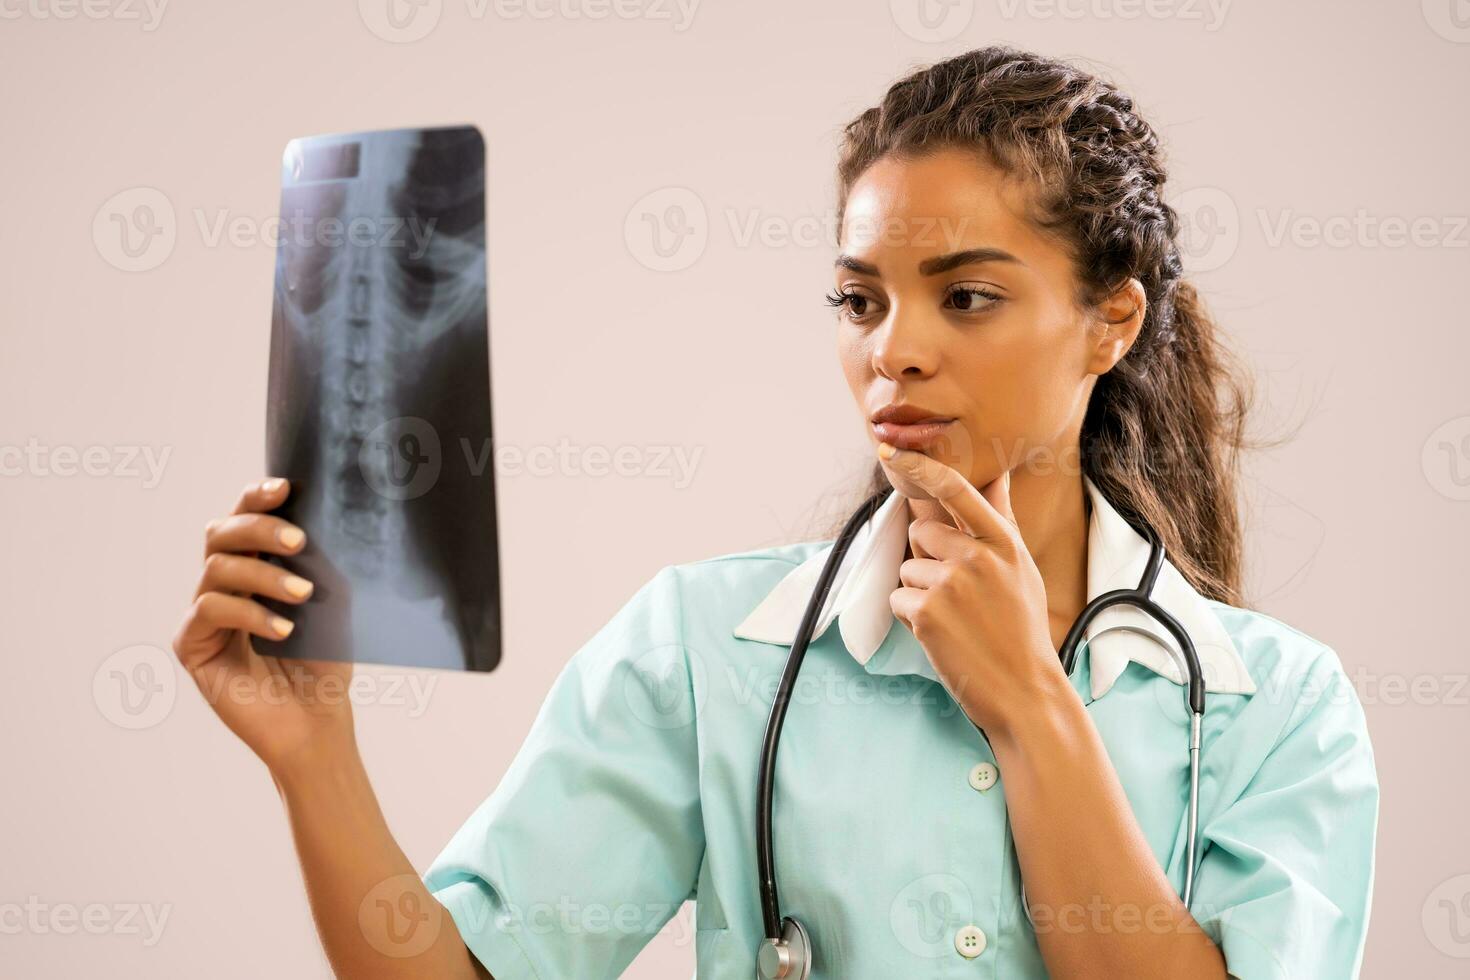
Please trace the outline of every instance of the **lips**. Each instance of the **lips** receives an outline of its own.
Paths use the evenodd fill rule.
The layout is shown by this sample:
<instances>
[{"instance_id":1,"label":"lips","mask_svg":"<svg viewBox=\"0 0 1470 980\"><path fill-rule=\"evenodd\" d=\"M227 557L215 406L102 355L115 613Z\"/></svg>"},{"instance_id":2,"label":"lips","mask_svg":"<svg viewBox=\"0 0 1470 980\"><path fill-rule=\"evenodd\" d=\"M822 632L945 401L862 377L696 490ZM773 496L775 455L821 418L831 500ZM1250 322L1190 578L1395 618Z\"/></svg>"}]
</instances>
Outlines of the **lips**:
<instances>
[{"instance_id":1,"label":"lips","mask_svg":"<svg viewBox=\"0 0 1470 980\"><path fill-rule=\"evenodd\" d=\"M947 431L955 422L955 418L918 406L905 404L885 406L871 416L871 426L878 439L901 449L923 450L945 435Z\"/></svg>"}]
</instances>

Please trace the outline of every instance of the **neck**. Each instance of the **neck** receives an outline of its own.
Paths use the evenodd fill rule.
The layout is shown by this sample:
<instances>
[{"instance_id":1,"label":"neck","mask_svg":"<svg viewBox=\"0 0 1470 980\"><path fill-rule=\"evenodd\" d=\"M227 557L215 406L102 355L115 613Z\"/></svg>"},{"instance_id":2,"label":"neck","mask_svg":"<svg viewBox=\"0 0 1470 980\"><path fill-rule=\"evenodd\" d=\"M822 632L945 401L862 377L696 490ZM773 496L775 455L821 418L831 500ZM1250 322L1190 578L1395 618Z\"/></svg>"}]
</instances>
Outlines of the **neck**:
<instances>
[{"instance_id":1,"label":"neck","mask_svg":"<svg viewBox=\"0 0 1470 980\"><path fill-rule=\"evenodd\" d=\"M1079 473L1054 472L1039 474L1023 466L1011 471L1010 503L1026 548L1041 573L1046 588L1050 623L1054 644L1059 648L1068 629L1087 602L1087 557L1088 517L1086 491ZM912 516L936 519L953 524L946 511L932 500L910 500Z\"/></svg>"}]
</instances>

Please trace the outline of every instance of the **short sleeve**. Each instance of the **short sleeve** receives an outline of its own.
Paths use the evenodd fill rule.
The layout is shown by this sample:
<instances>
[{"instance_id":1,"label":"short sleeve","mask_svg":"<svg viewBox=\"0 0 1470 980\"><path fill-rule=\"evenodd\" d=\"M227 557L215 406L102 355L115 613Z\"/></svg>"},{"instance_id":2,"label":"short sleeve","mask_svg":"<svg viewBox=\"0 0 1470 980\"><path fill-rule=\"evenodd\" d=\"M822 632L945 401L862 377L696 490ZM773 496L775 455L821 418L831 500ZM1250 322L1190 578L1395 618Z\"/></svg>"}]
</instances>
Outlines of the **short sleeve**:
<instances>
[{"instance_id":1,"label":"short sleeve","mask_svg":"<svg viewBox=\"0 0 1470 980\"><path fill-rule=\"evenodd\" d=\"M500 783L453 837L425 874L426 886L449 911L468 947L497 980L616 978L694 891L704 846L699 794L693 684L681 633L681 612L677 573L671 565L654 577L568 662L552 686L523 743Z\"/></svg>"},{"instance_id":2,"label":"short sleeve","mask_svg":"<svg viewBox=\"0 0 1470 980\"><path fill-rule=\"evenodd\" d=\"M1331 650L1318 657L1304 679L1280 736L1239 798L1201 829L1204 851L1192 903L1195 918L1223 949L1229 975L1240 980L1298 980L1303 977L1349 980L1358 976L1367 927L1373 881L1379 794L1376 771L1362 706ZM1280 685L1278 697L1296 686ZM1254 696L1272 697L1265 688Z\"/></svg>"}]
</instances>

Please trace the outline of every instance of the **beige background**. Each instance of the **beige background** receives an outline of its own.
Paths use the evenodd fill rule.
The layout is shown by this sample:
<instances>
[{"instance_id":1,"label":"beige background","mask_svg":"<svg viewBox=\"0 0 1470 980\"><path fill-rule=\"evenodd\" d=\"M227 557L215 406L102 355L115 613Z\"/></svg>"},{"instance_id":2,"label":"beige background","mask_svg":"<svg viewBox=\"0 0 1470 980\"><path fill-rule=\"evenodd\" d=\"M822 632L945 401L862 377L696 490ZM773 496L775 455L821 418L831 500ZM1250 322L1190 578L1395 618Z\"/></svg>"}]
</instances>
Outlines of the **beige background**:
<instances>
[{"instance_id":1,"label":"beige background","mask_svg":"<svg viewBox=\"0 0 1470 980\"><path fill-rule=\"evenodd\" d=\"M384 669L359 716L362 742L392 826L421 869L500 776L560 665L661 565L809 536L865 466L865 440L833 358L826 235L837 130L906 68L996 40L1086 59L1130 90L1172 147L1174 198L1191 221L1190 262L1204 291L1260 379L1265 433L1299 426L1295 440L1249 461L1251 587L1258 607L1337 647L1366 701L1384 789L1377 890L1364 976L1456 977L1470 964L1470 846L1463 756L1470 702L1463 628L1470 535L1470 342L1463 294L1470 265L1463 102L1470 78L1470 9L1463 0L1361 4L1100 0L958 0L921 18L917 0L802 3L704 0L688 20L670 0L503 2L429 0L398 30L381 1L142 4L141 0L0 0L0 128L5 133L0 443L4 521L0 970L6 977L326 977L271 782L163 656L195 579L202 525L261 471L272 252L261 231L276 209L278 154L292 135L474 121L489 140L494 409L502 446L570 448L551 472L501 471L507 661L493 676L417 675L417 694ZM692 958L687 907L629 973L644 978L688 975ZM662 260L644 218L676 220L678 205L698 233ZM638 476L589 475L596 448L635 447ZM659 464L663 452L686 454L693 478ZM124 253L119 221L132 223L137 256ZM139 240L146 204L162 234Z\"/></svg>"}]
</instances>

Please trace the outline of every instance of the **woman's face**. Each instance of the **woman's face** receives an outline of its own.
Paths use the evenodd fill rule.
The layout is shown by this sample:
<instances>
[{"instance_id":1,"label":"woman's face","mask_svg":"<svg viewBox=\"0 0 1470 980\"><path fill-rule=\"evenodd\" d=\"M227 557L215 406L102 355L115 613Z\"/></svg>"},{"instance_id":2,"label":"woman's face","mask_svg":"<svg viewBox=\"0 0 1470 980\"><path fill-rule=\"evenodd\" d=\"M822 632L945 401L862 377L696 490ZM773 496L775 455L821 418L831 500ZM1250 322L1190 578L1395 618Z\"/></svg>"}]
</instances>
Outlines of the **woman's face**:
<instances>
[{"instance_id":1,"label":"woman's face","mask_svg":"<svg viewBox=\"0 0 1470 980\"><path fill-rule=\"evenodd\" d=\"M1060 244L1043 236L1026 218L1027 191L975 154L944 149L916 158L885 157L868 168L851 189L844 212L833 302L839 305L839 357L871 439L924 452L952 466L980 487L1009 469L1022 473L1069 467L1077 473L1079 430L1093 383L1125 353L1142 321L1144 294L1136 279L1092 314L1077 308L1072 260ZM1136 305L1137 315L1109 329L1102 318L1122 319Z\"/></svg>"}]
</instances>

